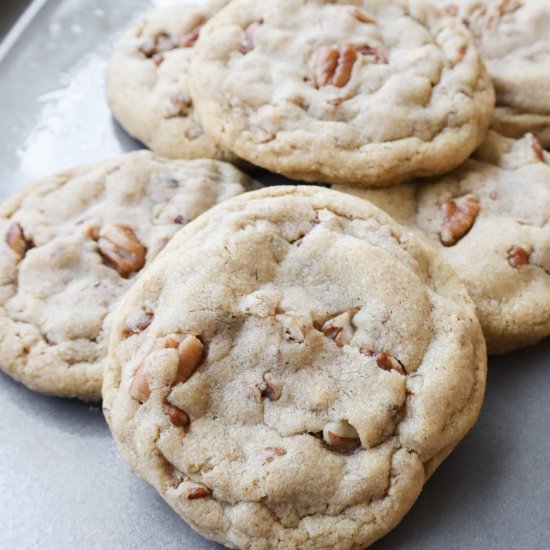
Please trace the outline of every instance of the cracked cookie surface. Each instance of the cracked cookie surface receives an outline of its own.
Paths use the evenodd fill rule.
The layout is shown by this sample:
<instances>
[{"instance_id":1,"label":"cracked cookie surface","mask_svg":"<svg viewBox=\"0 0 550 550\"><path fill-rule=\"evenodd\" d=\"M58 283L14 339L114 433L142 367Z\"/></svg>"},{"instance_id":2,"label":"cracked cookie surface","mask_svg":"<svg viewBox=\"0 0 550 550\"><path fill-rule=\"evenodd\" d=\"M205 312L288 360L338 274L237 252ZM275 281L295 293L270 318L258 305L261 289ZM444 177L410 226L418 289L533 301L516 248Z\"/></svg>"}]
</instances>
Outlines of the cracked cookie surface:
<instances>
[{"instance_id":1,"label":"cracked cookie surface","mask_svg":"<svg viewBox=\"0 0 550 550\"><path fill-rule=\"evenodd\" d=\"M325 0L277 1L236 0L210 20L203 28L192 58L190 87L197 113L206 131L214 141L252 163L296 179L366 186L384 186L414 176L426 176L445 172L460 164L480 143L488 126L494 102L493 86L479 58L472 36L459 20L445 15L429 2L421 0L379 0L331 1Z\"/></svg>"},{"instance_id":2,"label":"cracked cookie surface","mask_svg":"<svg viewBox=\"0 0 550 550\"><path fill-rule=\"evenodd\" d=\"M493 115L492 128L506 136L518 138L529 132L534 133L545 148L550 146L550 98L548 92L550 84L550 3L546 0L451 0L438 0L445 10L460 17L475 35L480 54L494 83L496 92L496 107Z\"/></svg>"},{"instance_id":3,"label":"cracked cookie surface","mask_svg":"<svg viewBox=\"0 0 550 550\"><path fill-rule=\"evenodd\" d=\"M229 0L212 0L203 4L181 5L160 9L152 12L139 24L128 30L116 45L107 68L106 88L108 103L115 117L128 133L142 142L156 153L167 158L211 158L221 160L233 161L237 158L216 146L205 134L196 117L188 87L190 58L201 29L206 20L227 4Z\"/></svg>"},{"instance_id":4,"label":"cracked cookie surface","mask_svg":"<svg viewBox=\"0 0 550 550\"><path fill-rule=\"evenodd\" d=\"M178 229L215 204L243 192L249 180L231 165L211 160L167 161L142 150L113 160L72 169L42 180L0 205L0 367L11 376L34 390L60 396L99 400L101 396L102 370L107 346L111 314L116 303L131 285L144 266L151 261ZM146 314L135 322L135 330L151 321Z\"/></svg>"},{"instance_id":5,"label":"cracked cookie surface","mask_svg":"<svg viewBox=\"0 0 550 550\"><path fill-rule=\"evenodd\" d=\"M449 266L428 247L372 205L342 193L311 186L266 188L231 200L200 217L178 234L128 293L115 315L103 389L104 411L122 455L134 471L153 485L174 509L200 533L230 547L245 549L353 549L365 547L394 527L415 501L426 479L474 423L482 401L486 371L485 345L471 300ZM129 335L127 328L147 310L155 316L147 329Z\"/></svg>"},{"instance_id":6,"label":"cracked cookie surface","mask_svg":"<svg viewBox=\"0 0 550 550\"><path fill-rule=\"evenodd\" d=\"M347 191L372 202L387 212L398 221L422 235L451 265L465 284L476 306L490 353L502 353L535 343L550 334L550 190L550 155L544 151L535 137L530 134L519 140L508 139L491 132L473 158L452 173L424 184L413 183L380 190L361 190L337 187L340 191Z\"/></svg>"}]
</instances>

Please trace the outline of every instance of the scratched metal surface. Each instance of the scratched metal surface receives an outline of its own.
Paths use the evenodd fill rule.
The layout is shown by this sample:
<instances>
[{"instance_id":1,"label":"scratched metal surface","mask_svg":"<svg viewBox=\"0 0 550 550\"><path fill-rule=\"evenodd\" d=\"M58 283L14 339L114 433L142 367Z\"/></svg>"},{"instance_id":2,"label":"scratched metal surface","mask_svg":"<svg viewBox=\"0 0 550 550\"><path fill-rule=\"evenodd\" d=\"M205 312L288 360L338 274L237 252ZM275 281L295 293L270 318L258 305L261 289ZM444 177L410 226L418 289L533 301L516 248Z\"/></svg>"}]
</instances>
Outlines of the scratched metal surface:
<instances>
[{"instance_id":1,"label":"scratched metal surface","mask_svg":"<svg viewBox=\"0 0 550 550\"><path fill-rule=\"evenodd\" d=\"M222 548L198 536L166 506L153 489L132 475L118 457L99 408L74 401L57 399L34 394L0 373L0 548L8 550L55 549L155 548L204 550ZM376 550L434 549L539 550L550 549L550 435L547 422L550 417L550 341L536 347L490 361L490 374L486 400L479 423L430 481L413 509L396 530L372 547ZM124 27L149 7L174 3L169 1L123 0L35 0L21 21L0 45L0 200L38 178L75 164L106 158L140 147L112 121L103 95L103 71L112 43ZM13 2L0 3L0 20L4 23L13 12Z\"/></svg>"}]
</instances>

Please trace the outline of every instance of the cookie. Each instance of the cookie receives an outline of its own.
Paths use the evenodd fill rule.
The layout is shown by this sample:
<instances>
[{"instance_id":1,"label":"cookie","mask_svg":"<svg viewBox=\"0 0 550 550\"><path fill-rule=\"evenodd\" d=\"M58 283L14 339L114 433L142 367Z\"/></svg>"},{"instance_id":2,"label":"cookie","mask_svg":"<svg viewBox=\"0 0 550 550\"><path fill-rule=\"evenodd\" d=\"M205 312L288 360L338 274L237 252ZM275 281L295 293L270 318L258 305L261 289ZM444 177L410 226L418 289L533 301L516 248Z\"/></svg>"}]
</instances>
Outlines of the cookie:
<instances>
[{"instance_id":1,"label":"cookie","mask_svg":"<svg viewBox=\"0 0 550 550\"><path fill-rule=\"evenodd\" d=\"M203 28L192 57L190 87L196 110L205 129L215 142L254 164L296 179L365 186L384 186L412 176L427 176L444 172L460 164L480 143L488 126L494 103L494 90L477 52L472 36L461 23L425 1L383 0L332 1L327 0L277 1L236 0L216 15Z\"/></svg>"},{"instance_id":2,"label":"cookie","mask_svg":"<svg viewBox=\"0 0 550 550\"><path fill-rule=\"evenodd\" d=\"M205 536L235 549L362 549L394 527L417 498L427 477L471 427L479 412L485 384L487 352L472 302L450 267L434 251L367 202L322 187L270 187L235 198L201 216L179 233L129 292L115 314L103 389L105 414L123 457L135 472L152 484L179 515ZM152 323L141 331L128 331L146 311L152 316Z\"/></svg>"},{"instance_id":3,"label":"cookie","mask_svg":"<svg viewBox=\"0 0 550 550\"><path fill-rule=\"evenodd\" d=\"M438 0L447 12L462 18L475 36L479 51L493 80L496 92L496 105L491 126L505 136L518 138L529 132L534 133L544 147L550 147L550 99L548 92L550 84L550 3L546 0L463 0L454 2L450 0Z\"/></svg>"},{"instance_id":4,"label":"cookie","mask_svg":"<svg viewBox=\"0 0 550 550\"><path fill-rule=\"evenodd\" d=\"M359 190L348 188L349 192L371 201L391 214L395 219L424 236L429 242L451 265L465 284L477 307L478 314L487 342L489 353L498 354L533 344L550 334L550 228L547 223L550 216L550 155L544 152L534 135L527 135L520 140L506 139L492 132L473 158L451 174L425 184L414 183L381 190Z\"/></svg>"},{"instance_id":5,"label":"cookie","mask_svg":"<svg viewBox=\"0 0 550 550\"><path fill-rule=\"evenodd\" d=\"M174 159L207 158L234 161L235 157L219 148L205 135L196 117L188 88L189 80L188 69L192 50L205 21L226 4L227 0L219 0L198 5L181 5L157 10L149 14L146 19L129 30L116 45L108 65L106 80L107 99L114 116L128 133L142 142L159 155Z\"/></svg>"},{"instance_id":6,"label":"cookie","mask_svg":"<svg viewBox=\"0 0 550 550\"><path fill-rule=\"evenodd\" d=\"M243 192L250 180L230 165L211 160L167 161L144 151L125 155L115 160L72 169L42 180L0 205L0 368L33 390L64 397L76 397L91 401L100 399L103 363L105 358L112 309L133 283L136 277L181 227L215 204ZM135 331L152 320L146 315L136 321Z\"/></svg>"}]
</instances>

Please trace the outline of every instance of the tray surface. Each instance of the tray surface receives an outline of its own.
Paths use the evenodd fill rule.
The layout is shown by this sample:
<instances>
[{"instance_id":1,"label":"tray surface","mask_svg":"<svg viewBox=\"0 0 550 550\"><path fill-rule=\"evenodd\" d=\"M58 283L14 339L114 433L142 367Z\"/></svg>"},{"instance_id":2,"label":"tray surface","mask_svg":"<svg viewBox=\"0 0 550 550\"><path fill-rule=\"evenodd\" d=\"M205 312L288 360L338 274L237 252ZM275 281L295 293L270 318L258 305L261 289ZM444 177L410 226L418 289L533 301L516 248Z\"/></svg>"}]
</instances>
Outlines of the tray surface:
<instances>
[{"instance_id":1,"label":"tray surface","mask_svg":"<svg viewBox=\"0 0 550 550\"><path fill-rule=\"evenodd\" d=\"M50 549L161 548L165 550L201 550L223 548L198 536L174 514L150 486L133 476L118 456L99 406L36 395L0 372L0 547L7 550ZM534 347L491 360L486 400L479 423L432 477L414 508L393 532L371 547L375 550L435 549L542 550L550 548L550 433L547 420L550 416L550 339ZM0 150L0 200L26 184L71 165L108 158L141 147L113 122L103 97L103 71L113 42L124 28L149 8L176 3L172 1L118 0L36 0L0 46L0 129L3 144ZM0 20L13 14L10 1L0 7ZM265 175L271 184L284 179Z\"/></svg>"}]
</instances>

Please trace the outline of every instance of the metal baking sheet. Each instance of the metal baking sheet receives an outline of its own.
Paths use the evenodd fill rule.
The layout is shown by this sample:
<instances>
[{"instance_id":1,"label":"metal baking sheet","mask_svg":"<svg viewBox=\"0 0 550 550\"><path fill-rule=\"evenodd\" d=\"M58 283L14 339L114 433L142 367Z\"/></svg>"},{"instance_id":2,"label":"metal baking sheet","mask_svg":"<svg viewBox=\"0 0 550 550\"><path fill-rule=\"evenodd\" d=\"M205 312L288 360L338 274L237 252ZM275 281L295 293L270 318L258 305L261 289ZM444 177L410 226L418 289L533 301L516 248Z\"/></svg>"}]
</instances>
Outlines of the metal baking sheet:
<instances>
[{"instance_id":1,"label":"metal baking sheet","mask_svg":"<svg viewBox=\"0 0 550 550\"><path fill-rule=\"evenodd\" d=\"M4 550L51 549L207 549L222 548L200 537L182 522L149 486L132 475L120 459L98 406L37 395L0 373L0 548ZM135 0L34 0L15 25L7 25L8 18L21 11L21 3L0 1L0 29L12 28L0 46L0 199L36 179L75 164L107 158L140 147L113 122L103 97L103 71L111 46L122 29L148 9L176 2ZM478 424L429 482L415 507L394 531L371 548L378 550L432 549L539 550L550 549L550 397L550 340L534 347L491 360L486 401Z\"/></svg>"}]
</instances>

